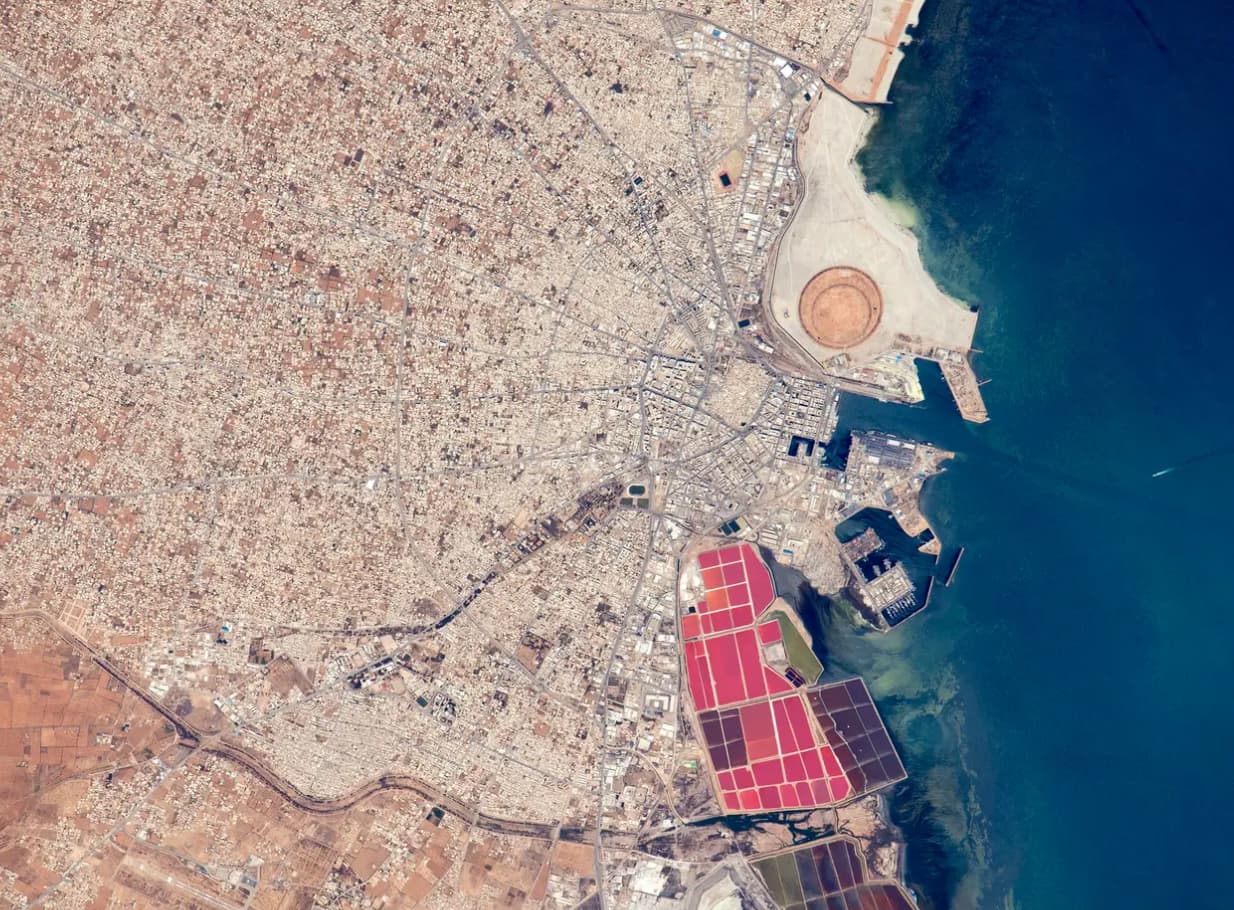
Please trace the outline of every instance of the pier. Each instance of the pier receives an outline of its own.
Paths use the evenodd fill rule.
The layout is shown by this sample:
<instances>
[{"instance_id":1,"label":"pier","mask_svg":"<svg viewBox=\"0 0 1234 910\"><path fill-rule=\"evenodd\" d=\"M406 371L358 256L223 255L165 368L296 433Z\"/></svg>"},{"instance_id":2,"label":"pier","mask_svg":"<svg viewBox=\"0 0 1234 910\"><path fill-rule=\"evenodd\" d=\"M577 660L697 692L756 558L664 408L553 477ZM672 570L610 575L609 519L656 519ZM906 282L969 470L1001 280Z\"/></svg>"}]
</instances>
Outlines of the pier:
<instances>
[{"instance_id":1,"label":"pier","mask_svg":"<svg viewBox=\"0 0 1234 910\"><path fill-rule=\"evenodd\" d=\"M945 352L955 356L938 360L945 380L955 400L961 415L965 420L976 423L988 422L989 416L975 374L966 357L956 352Z\"/></svg>"}]
</instances>

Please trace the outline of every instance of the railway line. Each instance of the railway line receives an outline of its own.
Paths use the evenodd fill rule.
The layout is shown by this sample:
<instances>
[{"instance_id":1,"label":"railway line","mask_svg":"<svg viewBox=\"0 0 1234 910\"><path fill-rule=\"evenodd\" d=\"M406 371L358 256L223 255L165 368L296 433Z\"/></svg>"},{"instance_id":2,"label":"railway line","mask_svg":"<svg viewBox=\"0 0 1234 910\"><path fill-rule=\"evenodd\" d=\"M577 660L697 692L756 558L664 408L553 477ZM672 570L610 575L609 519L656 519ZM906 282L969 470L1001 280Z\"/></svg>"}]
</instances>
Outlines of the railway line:
<instances>
[{"instance_id":1,"label":"railway line","mask_svg":"<svg viewBox=\"0 0 1234 910\"><path fill-rule=\"evenodd\" d=\"M0 621L23 619L41 621L70 646L88 655L95 664L168 722L176 733L180 744L194 753L215 755L244 768L286 801L302 811L317 815L334 815L344 813L386 791L408 791L461 819L470 826L498 834L552 841L560 840L561 824L499 817L480 812L476 808L413 776L393 774L379 776L342 795L335 797L320 797L306 792L274 771L263 758L223 734L204 731L177 715L115 663L43 610L23 610L0 615ZM590 844L594 835L589 831L578 840Z\"/></svg>"}]
</instances>

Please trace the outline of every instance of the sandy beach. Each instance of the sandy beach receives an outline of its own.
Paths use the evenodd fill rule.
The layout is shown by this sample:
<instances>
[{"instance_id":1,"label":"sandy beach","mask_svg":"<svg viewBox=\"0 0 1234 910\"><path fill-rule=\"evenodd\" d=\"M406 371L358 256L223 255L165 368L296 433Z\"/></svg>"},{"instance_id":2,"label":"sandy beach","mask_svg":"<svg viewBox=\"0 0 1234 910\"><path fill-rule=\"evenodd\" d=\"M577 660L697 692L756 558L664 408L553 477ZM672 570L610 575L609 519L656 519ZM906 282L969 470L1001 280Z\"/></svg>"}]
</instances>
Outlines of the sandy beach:
<instances>
[{"instance_id":1,"label":"sandy beach","mask_svg":"<svg viewBox=\"0 0 1234 910\"><path fill-rule=\"evenodd\" d=\"M855 102L868 103L885 103L896 72L904 56L902 46L908 42L907 29L916 25L925 0L875 0L867 28L855 44L845 76L833 83L833 87Z\"/></svg>"},{"instance_id":2,"label":"sandy beach","mask_svg":"<svg viewBox=\"0 0 1234 910\"><path fill-rule=\"evenodd\" d=\"M779 245L768 297L768 309L777 326L821 364L843 351L820 344L804 329L799 316L799 299L805 285L822 270L839 267L859 269L875 280L883 297L883 311L878 326L859 343L843 350L857 363L903 345L896 342L900 336L921 344L965 352L970 348L977 319L976 314L941 291L921 265L916 237L893 217L890 209L867 194L854 158L875 115L832 91L823 92L798 138L798 162L806 186L805 195Z\"/></svg>"}]
</instances>

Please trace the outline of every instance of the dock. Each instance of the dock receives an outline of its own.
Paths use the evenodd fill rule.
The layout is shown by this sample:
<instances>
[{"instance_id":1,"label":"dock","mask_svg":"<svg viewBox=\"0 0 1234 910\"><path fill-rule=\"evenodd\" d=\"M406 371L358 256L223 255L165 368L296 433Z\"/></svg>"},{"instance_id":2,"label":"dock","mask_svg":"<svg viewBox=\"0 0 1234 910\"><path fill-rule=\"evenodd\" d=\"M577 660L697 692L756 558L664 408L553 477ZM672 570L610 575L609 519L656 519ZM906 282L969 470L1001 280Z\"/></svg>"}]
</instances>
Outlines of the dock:
<instances>
[{"instance_id":1,"label":"dock","mask_svg":"<svg viewBox=\"0 0 1234 910\"><path fill-rule=\"evenodd\" d=\"M920 338L899 334L896 339L898 348L919 358L933 361L939 364L944 379L962 417L968 422L983 423L990 419L981 391L981 386L971 365L969 355L979 349L959 350L938 345Z\"/></svg>"}]
</instances>

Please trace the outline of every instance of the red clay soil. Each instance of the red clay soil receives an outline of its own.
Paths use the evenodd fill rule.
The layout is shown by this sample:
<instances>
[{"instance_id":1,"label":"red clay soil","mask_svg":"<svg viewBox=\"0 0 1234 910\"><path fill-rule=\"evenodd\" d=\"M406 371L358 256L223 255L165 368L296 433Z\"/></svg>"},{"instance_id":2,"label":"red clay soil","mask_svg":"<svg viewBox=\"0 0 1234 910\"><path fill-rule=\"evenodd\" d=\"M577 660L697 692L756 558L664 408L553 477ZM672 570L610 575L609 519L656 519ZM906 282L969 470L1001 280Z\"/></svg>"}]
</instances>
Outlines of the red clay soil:
<instances>
[{"instance_id":1,"label":"red clay soil","mask_svg":"<svg viewBox=\"0 0 1234 910\"><path fill-rule=\"evenodd\" d=\"M799 312L801 323L809 336L824 347L843 350L853 347L870 337L878 326L882 313L881 294L875 282L865 272L847 267L834 267L816 274L804 287L799 299Z\"/></svg>"}]
</instances>

